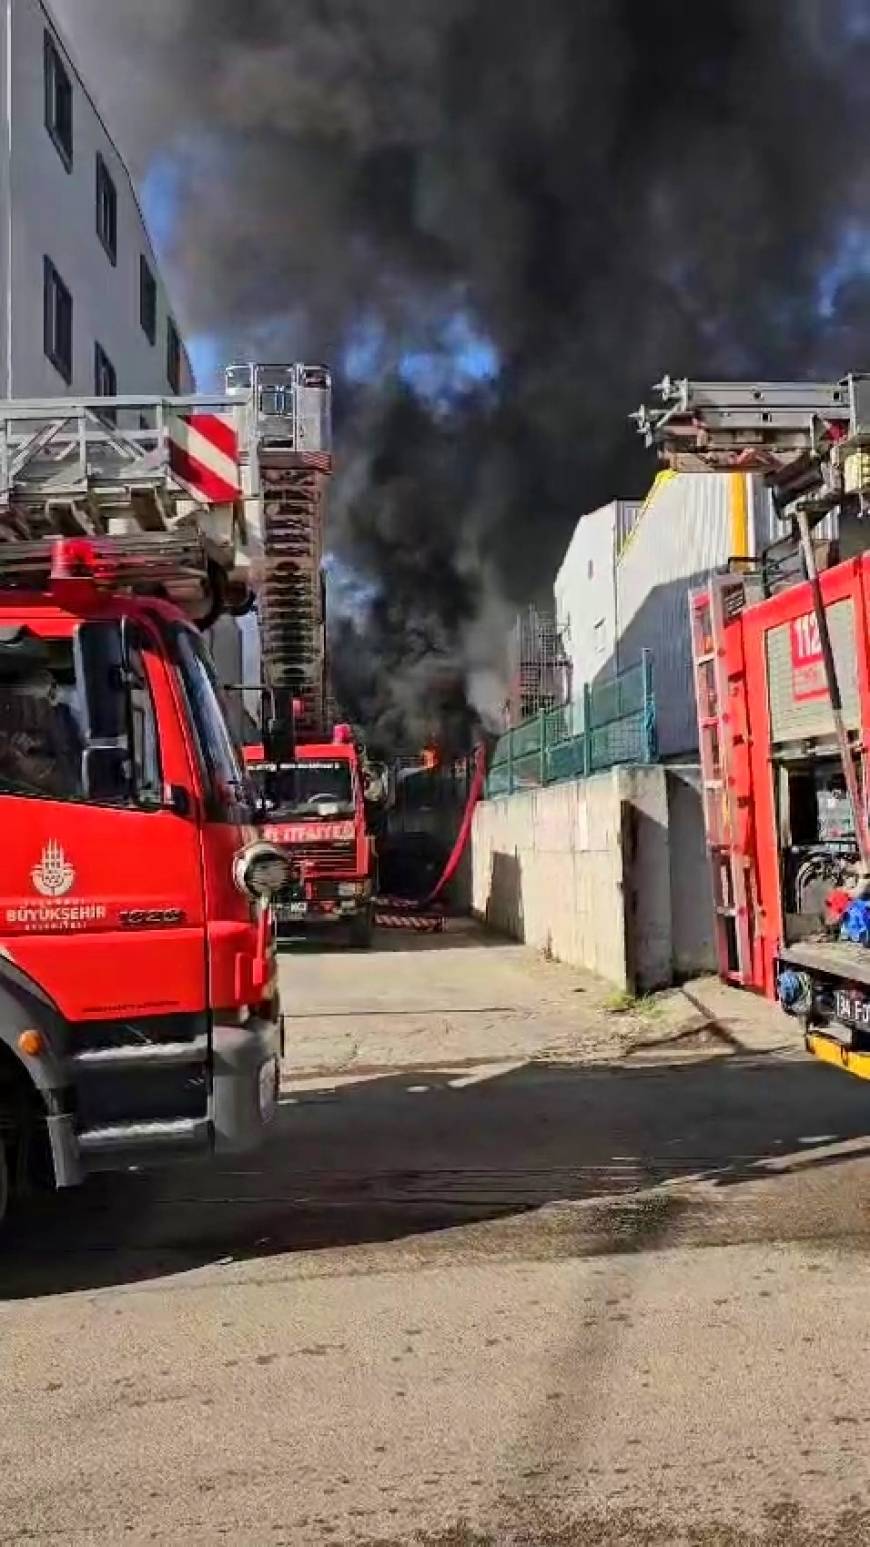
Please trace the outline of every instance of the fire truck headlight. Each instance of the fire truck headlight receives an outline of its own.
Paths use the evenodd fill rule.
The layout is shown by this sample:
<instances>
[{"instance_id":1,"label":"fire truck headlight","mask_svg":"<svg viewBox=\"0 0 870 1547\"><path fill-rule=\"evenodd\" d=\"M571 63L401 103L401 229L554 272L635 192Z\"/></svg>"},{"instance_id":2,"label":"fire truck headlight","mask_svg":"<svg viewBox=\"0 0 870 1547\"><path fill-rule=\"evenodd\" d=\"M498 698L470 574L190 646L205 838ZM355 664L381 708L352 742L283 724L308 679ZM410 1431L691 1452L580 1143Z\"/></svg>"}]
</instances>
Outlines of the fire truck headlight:
<instances>
[{"instance_id":1,"label":"fire truck headlight","mask_svg":"<svg viewBox=\"0 0 870 1547\"><path fill-rule=\"evenodd\" d=\"M235 885L244 894L257 900L267 900L287 887L293 878L293 870L289 857L279 848L264 842L258 842L248 846L236 856L233 865L233 877Z\"/></svg>"}]
</instances>

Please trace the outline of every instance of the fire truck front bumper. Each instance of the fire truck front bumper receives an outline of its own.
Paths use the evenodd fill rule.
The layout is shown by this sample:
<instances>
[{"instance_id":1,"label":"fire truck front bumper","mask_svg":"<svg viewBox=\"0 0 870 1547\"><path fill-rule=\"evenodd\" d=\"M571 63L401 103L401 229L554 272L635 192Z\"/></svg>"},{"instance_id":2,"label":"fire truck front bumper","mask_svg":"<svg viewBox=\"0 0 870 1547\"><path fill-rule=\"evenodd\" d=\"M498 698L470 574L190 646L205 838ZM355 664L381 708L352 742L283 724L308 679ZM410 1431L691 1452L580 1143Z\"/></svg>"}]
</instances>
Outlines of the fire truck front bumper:
<instances>
[{"instance_id":1,"label":"fire truck front bumper","mask_svg":"<svg viewBox=\"0 0 870 1547\"><path fill-rule=\"evenodd\" d=\"M0 1042L16 1060L45 1120L55 1186L74 1187L91 1171L155 1164L188 1155L242 1151L257 1147L277 1111L284 1023L276 1002L263 1016L232 1011L130 1022L70 1023L34 982L12 963L0 957Z\"/></svg>"},{"instance_id":2,"label":"fire truck front bumper","mask_svg":"<svg viewBox=\"0 0 870 1547\"><path fill-rule=\"evenodd\" d=\"M274 902L273 911L278 926L317 924L341 924L353 919L370 908L373 892L371 879L319 877L296 884Z\"/></svg>"},{"instance_id":3,"label":"fire truck front bumper","mask_svg":"<svg viewBox=\"0 0 870 1547\"><path fill-rule=\"evenodd\" d=\"M209 1037L204 1035L187 1044L150 1048L127 1047L98 1058L109 1075L113 1072L126 1082L129 1097L109 1120L84 1125L80 1114L62 1110L66 1092L57 1092L53 1109L49 1104L48 1127L57 1186L74 1186L89 1171L118 1169L133 1163L144 1166L208 1154L241 1153L258 1147L277 1112L284 1020L249 1016L244 1022L215 1019ZM132 1119L126 1115L144 1081L161 1073L165 1081L160 1115ZM79 1070L76 1105L80 1106L83 1087Z\"/></svg>"}]
</instances>

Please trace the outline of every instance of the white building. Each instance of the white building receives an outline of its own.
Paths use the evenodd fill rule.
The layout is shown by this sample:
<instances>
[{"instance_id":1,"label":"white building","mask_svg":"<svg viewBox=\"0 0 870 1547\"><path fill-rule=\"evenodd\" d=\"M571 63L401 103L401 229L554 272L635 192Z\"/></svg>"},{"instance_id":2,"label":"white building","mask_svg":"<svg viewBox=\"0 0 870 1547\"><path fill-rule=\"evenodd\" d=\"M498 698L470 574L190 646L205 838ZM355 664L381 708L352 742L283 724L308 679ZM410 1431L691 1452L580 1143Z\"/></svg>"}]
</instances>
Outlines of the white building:
<instances>
[{"instance_id":1,"label":"white building","mask_svg":"<svg viewBox=\"0 0 870 1547\"><path fill-rule=\"evenodd\" d=\"M661 472L644 502L617 501L581 518L554 585L556 610L571 661L575 701L582 698L584 684L597 682L639 663L644 648L652 653L659 751L667 759L691 753L697 748L697 729L688 622L688 590L733 558L749 558L761 553L777 536L766 491L760 481L741 474L681 474Z\"/></svg>"},{"instance_id":2,"label":"white building","mask_svg":"<svg viewBox=\"0 0 870 1547\"><path fill-rule=\"evenodd\" d=\"M572 689L575 700L581 699L584 685L615 672L617 659L616 554L641 507L640 502L615 501L585 515L578 523L554 585L556 622L572 666Z\"/></svg>"},{"instance_id":3,"label":"white building","mask_svg":"<svg viewBox=\"0 0 870 1547\"><path fill-rule=\"evenodd\" d=\"M193 390L192 370L170 307L130 176L47 6L39 0L0 0L0 397L49 397L136 392L155 394Z\"/></svg>"}]
</instances>

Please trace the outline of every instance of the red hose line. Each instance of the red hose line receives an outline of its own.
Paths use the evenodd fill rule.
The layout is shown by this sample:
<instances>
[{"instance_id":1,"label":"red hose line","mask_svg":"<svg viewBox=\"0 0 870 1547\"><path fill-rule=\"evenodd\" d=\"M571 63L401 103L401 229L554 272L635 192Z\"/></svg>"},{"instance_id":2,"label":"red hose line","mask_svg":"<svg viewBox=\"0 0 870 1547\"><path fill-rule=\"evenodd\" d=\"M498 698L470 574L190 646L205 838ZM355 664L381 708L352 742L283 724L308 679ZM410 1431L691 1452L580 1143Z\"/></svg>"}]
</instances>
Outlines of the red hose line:
<instances>
[{"instance_id":1,"label":"red hose line","mask_svg":"<svg viewBox=\"0 0 870 1547\"><path fill-rule=\"evenodd\" d=\"M455 875L470 837L474 812L482 794L486 772L486 752L484 744L480 744L475 751L475 769L462 822L454 846L443 871L434 888L418 905L421 909L427 907L436 900Z\"/></svg>"}]
</instances>

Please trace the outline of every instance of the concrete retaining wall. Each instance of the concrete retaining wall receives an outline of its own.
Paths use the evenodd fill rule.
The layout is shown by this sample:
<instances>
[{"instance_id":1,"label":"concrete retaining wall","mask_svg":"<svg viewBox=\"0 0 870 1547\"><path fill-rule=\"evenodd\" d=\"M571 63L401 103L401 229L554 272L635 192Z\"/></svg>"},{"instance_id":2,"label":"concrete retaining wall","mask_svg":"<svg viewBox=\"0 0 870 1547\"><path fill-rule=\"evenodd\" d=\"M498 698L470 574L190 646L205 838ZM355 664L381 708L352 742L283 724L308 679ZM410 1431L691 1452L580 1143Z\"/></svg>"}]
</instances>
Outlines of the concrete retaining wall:
<instances>
[{"instance_id":1,"label":"concrete retaining wall","mask_svg":"<svg viewBox=\"0 0 870 1547\"><path fill-rule=\"evenodd\" d=\"M472 906L475 914L500 930L567 963L589 969L628 991L648 991L713 965L710 895L695 771L660 767L615 768L591 778L537 789L482 803L475 815L472 846Z\"/></svg>"}]
</instances>

